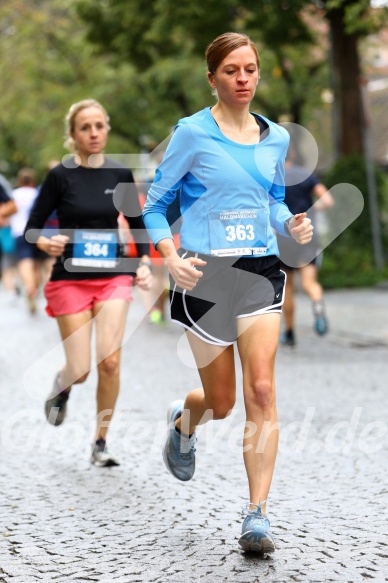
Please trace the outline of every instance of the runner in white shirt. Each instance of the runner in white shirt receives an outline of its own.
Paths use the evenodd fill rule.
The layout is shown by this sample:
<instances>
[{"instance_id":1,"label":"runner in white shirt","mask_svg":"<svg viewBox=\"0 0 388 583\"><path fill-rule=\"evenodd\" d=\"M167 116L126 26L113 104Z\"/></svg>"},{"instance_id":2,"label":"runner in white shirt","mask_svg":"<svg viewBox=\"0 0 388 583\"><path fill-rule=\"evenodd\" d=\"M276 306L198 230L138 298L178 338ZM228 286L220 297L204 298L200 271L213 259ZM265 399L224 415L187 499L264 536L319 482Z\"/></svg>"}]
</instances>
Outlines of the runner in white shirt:
<instances>
[{"instance_id":1,"label":"runner in white shirt","mask_svg":"<svg viewBox=\"0 0 388 583\"><path fill-rule=\"evenodd\" d=\"M37 256L37 250L35 246L27 241L24 236L24 231L31 210L37 195L35 173L31 168L22 168L18 173L17 179L19 186L13 191L12 195L18 211L11 218L11 231L12 235L15 239L16 247L17 269L24 288L30 313L36 313L36 297L40 282L40 265Z\"/></svg>"}]
</instances>

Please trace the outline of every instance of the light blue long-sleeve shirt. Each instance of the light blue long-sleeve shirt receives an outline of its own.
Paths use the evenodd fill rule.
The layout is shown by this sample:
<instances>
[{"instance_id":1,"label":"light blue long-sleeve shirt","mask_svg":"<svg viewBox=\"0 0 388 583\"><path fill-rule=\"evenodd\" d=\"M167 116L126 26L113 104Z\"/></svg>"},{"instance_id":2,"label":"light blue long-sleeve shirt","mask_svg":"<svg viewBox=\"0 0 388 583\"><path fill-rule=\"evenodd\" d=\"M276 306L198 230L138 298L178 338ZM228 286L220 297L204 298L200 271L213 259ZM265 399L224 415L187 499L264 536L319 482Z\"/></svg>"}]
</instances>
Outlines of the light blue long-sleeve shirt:
<instances>
[{"instance_id":1,"label":"light blue long-sleeve shirt","mask_svg":"<svg viewBox=\"0 0 388 583\"><path fill-rule=\"evenodd\" d=\"M269 125L269 132L266 138L254 145L244 145L232 141L221 132L208 107L192 116L182 119L178 122L163 159L156 171L154 180L149 190L143 213L144 223L155 246L163 238L172 238L166 215L167 208L180 190L180 203L183 220L180 235L181 247L204 254L223 255L236 254L247 255L278 255L277 241L272 227L280 234L287 235L284 229L284 222L293 216L284 202L284 162L289 141L289 134L284 128L260 116Z\"/></svg>"}]
</instances>

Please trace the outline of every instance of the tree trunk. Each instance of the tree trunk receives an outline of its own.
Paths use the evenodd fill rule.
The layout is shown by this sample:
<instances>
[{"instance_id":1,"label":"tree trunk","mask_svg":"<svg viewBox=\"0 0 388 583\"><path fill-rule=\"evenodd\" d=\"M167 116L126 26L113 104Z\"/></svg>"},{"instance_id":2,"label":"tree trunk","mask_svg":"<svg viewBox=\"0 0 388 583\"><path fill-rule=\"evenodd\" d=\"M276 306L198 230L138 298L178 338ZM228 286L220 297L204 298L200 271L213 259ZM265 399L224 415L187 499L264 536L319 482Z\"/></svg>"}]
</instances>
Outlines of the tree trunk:
<instances>
[{"instance_id":1,"label":"tree trunk","mask_svg":"<svg viewBox=\"0 0 388 583\"><path fill-rule=\"evenodd\" d=\"M344 9L328 10L327 15L330 25L332 41L333 63L335 82L335 99L339 106L338 116L339 154L344 156L354 154L363 154L363 129L364 117L360 84L360 63L358 49L358 37L354 34L345 34Z\"/></svg>"}]
</instances>

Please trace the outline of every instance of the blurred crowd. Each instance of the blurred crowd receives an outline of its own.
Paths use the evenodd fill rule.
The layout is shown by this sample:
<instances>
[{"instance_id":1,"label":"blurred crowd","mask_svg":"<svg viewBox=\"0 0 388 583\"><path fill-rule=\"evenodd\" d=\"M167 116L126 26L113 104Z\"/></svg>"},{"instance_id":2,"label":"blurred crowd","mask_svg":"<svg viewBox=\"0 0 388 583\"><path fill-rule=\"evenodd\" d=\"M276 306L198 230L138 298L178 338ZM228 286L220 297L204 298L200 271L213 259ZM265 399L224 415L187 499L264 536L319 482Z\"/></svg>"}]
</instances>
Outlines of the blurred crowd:
<instances>
[{"instance_id":1,"label":"blurred crowd","mask_svg":"<svg viewBox=\"0 0 388 583\"><path fill-rule=\"evenodd\" d=\"M55 258L38 249L35 243L26 240L25 229L33 206L38 196L41 186L36 179L37 174L33 168L22 167L14 178L10 180L0 173L0 287L6 295L8 306L22 306L32 315L36 314L38 307L38 298L42 295L45 284L49 281ZM149 322L162 327L166 326L168 293L169 286L168 275L160 256L152 247L151 254L154 274L151 291L138 290L142 302L149 311ZM126 256L130 258L138 258L138 252L127 221L120 213L118 223ZM53 211L46 221L43 232L50 237L59 232L57 212ZM152 181L153 175L139 176L138 190L140 203L143 207L146 196L145 187ZM61 163L57 160L50 160L47 165L46 173ZM175 240L179 247L178 220L173 228ZM151 155L149 164L153 164Z\"/></svg>"}]
</instances>

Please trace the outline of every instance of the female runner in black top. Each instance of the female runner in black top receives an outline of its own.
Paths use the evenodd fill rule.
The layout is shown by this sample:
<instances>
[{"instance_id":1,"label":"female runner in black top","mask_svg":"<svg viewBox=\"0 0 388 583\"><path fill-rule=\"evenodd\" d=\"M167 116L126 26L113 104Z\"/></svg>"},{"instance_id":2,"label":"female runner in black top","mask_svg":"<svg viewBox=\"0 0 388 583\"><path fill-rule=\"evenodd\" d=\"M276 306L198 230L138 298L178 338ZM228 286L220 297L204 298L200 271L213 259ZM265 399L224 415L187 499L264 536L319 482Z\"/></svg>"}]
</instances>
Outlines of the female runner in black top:
<instances>
[{"instance_id":1,"label":"female runner in black top","mask_svg":"<svg viewBox=\"0 0 388 583\"><path fill-rule=\"evenodd\" d=\"M143 289L149 289L152 278L150 267L148 243L137 243L140 262L135 274L125 269L125 259L120 257L118 226L119 211L123 209L135 238L144 230L139 201L131 171L106 158L104 154L109 128L109 118L104 108L94 100L85 100L72 105L66 118L68 140L66 144L75 155L50 171L42 186L26 227L26 237L35 240L39 249L57 258L50 280L45 288L48 314L57 320L65 351L66 363L56 376L53 388L45 404L46 418L54 425L62 424L66 413L67 401L73 384L83 383L90 373L92 321L95 325L98 376L97 395L97 426L91 461L98 466L117 465L115 458L109 454L106 445L106 436L119 391L120 353L133 280ZM40 231L53 210L57 210L60 233L50 237Z\"/></svg>"}]
</instances>

